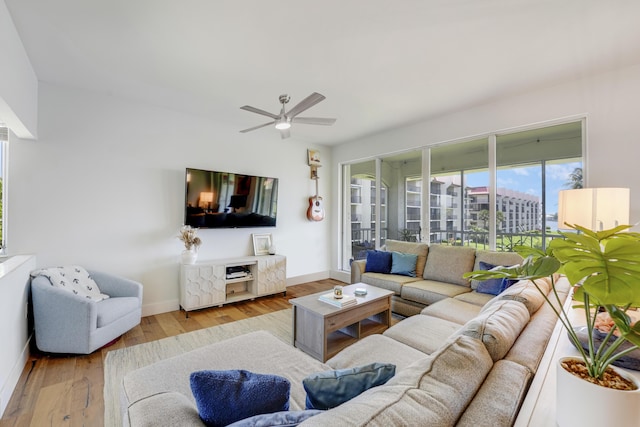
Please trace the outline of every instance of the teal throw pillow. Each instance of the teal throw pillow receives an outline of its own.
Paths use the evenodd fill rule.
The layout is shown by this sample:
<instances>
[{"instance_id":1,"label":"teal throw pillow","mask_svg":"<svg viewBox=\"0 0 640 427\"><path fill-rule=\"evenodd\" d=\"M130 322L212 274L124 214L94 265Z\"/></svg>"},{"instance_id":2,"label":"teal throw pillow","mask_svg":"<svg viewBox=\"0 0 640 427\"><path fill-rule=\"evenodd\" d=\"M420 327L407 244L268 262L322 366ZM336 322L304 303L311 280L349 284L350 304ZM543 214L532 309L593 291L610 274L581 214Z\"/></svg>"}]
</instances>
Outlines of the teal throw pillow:
<instances>
[{"instance_id":1,"label":"teal throw pillow","mask_svg":"<svg viewBox=\"0 0 640 427\"><path fill-rule=\"evenodd\" d=\"M331 409L355 397L370 388L384 384L395 375L395 365L384 363L374 363L353 368L322 372L310 375L303 380L303 387L307 393L306 402L306 409Z\"/></svg>"},{"instance_id":2,"label":"teal throw pillow","mask_svg":"<svg viewBox=\"0 0 640 427\"><path fill-rule=\"evenodd\" d=\"M391 274L395 274L413 277L416 277L416 273L417 255L397 252L392 252L392 261Z\"/></svg>"},{"instance_id":3,"label":"teal throw pillow","mask_svg":"<svg viewBox=\"0 0 640 427\"><path fill-rule=\"evenodd\" d=\"M190 385L200 417L207 427L224 426L243 419L262 414L289 410L290 383L287 379L276 375L259 374L243 370L204 370L191 373L190 378Z\"/></svg>"},{"instance_id":4,"label":"teal throw pillow","mask_svg":"<svg viewBox=\"0 0 640 427\"><path fill-rule=\"evenodd\" d=\"M392 254L390 252L375 250L371 250L367 252L365 268L365 272L386 273L386 274L390 273L391 269Z\"/></svg>"}]
</instances>

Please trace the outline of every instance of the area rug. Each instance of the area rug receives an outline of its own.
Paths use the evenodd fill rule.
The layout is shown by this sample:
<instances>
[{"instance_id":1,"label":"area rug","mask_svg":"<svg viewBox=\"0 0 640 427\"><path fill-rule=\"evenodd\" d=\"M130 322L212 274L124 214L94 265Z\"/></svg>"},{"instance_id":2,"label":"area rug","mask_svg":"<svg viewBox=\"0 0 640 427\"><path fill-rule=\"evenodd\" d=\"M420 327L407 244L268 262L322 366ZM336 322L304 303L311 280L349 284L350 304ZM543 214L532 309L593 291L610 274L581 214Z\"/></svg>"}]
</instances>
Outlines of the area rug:
<instances>
[{"instance_id":1,"label":"area rug","mask_svg":"<svg viewBox=\"0 0 640 427\"><path fill-rule=\"evenodd\" d=\"M104 405L105 409L104 426L122 426L120 407L120 386L123 378L128 372L164 359L178 355L209 344L246 333L259 330L265 330L270 332L287 343L291 344L292 328L292 309L287 309L271 313L170 337L155 341L108 352L105 359L104 372Z\"/></svg>"}]
</instances>

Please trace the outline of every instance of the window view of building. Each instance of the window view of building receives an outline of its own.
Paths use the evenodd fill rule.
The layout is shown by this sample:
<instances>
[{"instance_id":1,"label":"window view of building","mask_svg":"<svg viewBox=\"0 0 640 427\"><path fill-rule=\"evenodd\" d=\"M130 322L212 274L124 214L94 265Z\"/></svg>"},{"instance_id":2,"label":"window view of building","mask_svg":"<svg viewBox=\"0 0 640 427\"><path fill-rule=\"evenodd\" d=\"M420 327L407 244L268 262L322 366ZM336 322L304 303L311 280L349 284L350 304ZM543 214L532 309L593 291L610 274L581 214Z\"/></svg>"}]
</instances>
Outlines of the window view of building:
<instances>
[{"instance_id":1,"label":"window view of building","mask_svg":"<svg viewBox=\"0 0 640 427\"><path fill-rule=\"evenodd\" d=\"M375 248L376 228L376 189L375 180L370 177L351 178L351 199L350 203L351 213L351 232L352 252L356 260L366 257L366 251ZM386 218L387 214L386 209L386 199L387 189L383 184L380 189L380 238L383 245L387 235Z\"/></svg>"},{"instance_id":2,"label":"window view of building","mask_svg":"<svg viewBox=\"0 0 640 427\"><path fill-rule=\"evenodd\" d=\"M495 135L470 141L439 145L432 148L380 158L376 167L376 160L345 166L345 176L350 176L349 222L343 223L351 239L343 245L344 263L365 257L368 250L382 247L387 238L408 241L424 241L433 244L466 245L482 249L510 251L517 245L526 245L544 249L551 239L559 237L557 223L557 204L559 190L582 187L582 121L568 123L501 135ZM429 171L422 171L422 157L426 153L429 157ZM380 182L380 204L376 199L376 182ZM376 208L379 204L380 222L376 221ZM428 183L429 194L422 194ZM491 171L489 163L496 165ZM494 153L490 160L489 151Z\"/></svg>"}]
</instances>

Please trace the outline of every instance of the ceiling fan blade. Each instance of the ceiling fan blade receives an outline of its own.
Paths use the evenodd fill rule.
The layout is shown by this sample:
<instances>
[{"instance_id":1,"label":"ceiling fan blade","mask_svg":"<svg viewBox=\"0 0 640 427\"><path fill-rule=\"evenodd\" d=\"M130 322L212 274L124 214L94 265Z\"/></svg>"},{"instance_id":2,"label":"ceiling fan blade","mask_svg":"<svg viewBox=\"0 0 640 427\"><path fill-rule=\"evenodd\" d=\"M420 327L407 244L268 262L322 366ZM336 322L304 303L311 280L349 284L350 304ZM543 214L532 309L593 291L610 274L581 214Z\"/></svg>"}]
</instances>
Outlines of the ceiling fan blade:
<instances>
[{"instance_id":1,"label":"ceiling fan blade","mask_svg":"<svg viewBox=\"0 0 640 427\"><path fill-rule=\"evenodd\" d=\"M317 125L322 125L329 126L334 124L336 120L335 118L326 118L304 117L296 117L292 119L292 123L308 124Z\"/></svg>"},{"instance_id":2,"label":"ceiling fan blade","mask_svg":"<svg viewBox=\"0 0 640 427\"><path fill-rule=\"evenodd\" d=\"M290 129L283 129L285 130L280 130L281 138L281 139L285 139L290 137Z\"/></svg>"},{"instance_id":3,"label":"ceiling fan blade","mask_svg":"<svg viewBox=\"0 0 640 427\"><path fill-rule=\"evenodd\" d=\"M259 129L260 128L265 127L271 125L275 123L275 121L273 121L253 127L239 131L242 133L244 133Z\"/></svg>"},{"instance_id":4,"label":"ceiling fan blade","mask_svg":"<svg viewBox=\"0 0 640 427\"><path fill-rule=\"evenodd\" d=\"M304 111L320 102L326 97L318 93L314 92L295 106L290 110L286 114L287 117L292 118Z\"/></svg>"},{"instance_id":5,"label":"ceiling fan blade","mask_svg":"<svg viewBox=\"0 0 640 427\"><path fill-rule=\"evenodd\" d=\"M264 110L253 107L246 105L239 108L251 112L263 115L276 119L280 118L280 116L266 111Z\"/></svg>"}]
</instances>

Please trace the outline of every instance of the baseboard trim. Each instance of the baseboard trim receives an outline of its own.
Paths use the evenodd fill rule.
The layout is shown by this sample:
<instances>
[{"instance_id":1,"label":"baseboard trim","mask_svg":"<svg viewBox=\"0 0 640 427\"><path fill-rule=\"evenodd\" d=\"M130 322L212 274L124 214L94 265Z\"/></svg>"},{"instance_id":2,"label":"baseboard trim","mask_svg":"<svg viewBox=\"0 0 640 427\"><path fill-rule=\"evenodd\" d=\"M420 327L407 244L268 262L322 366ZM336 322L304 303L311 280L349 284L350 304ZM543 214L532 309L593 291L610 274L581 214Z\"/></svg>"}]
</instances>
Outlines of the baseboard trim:
<instances>
[{"instance_id":1,"label":"baseboard trim","mask_svg":"<svg viewBox=\"0 0 640 427\"><path fill-rule=\"evenodd\" d=\"M175 299L176 300L165 301L156 303L146 304L142 306L142 317L165 313L167 312L179 310L180 309L179 300Z\"/></svg>"},{"instance_id":2,"label":"baseboard trim","mask_svg":"<svg viewBox=\"0 0 640 427\"><path fill-rule=\"evenodd\" d=\"M338 270L333 270L330 272L330 276L332 279L339 280L346 283L350 283L351 279L351 275L350 272L346 271Z\"/></svg>"},{"instance_id":3,"label":"baseboard trim","mask_svg":"<svg viewBox=\"0 0 640 427\"><path fill-rule=\"evenodd\" d=\"M0 418L3 416L12 395L30 356L30 349L31 341L33 338L33 334L31 334L28 339L21 353L19 358L14 365L0 392Z\"/></svg>"},{"instance_id":4,"label":"baseboard trim","mask_svg":"<svg viewBox=\"0 0 640 427\"><path fill-rule=\"evenodd\" d=\"M323 272L320 272L303 275L292 277L286 278L286 285L287 287L309 282L313 281L322 280L330 278L330 274L327 270Z\"/></svg>"}]
</instances>

